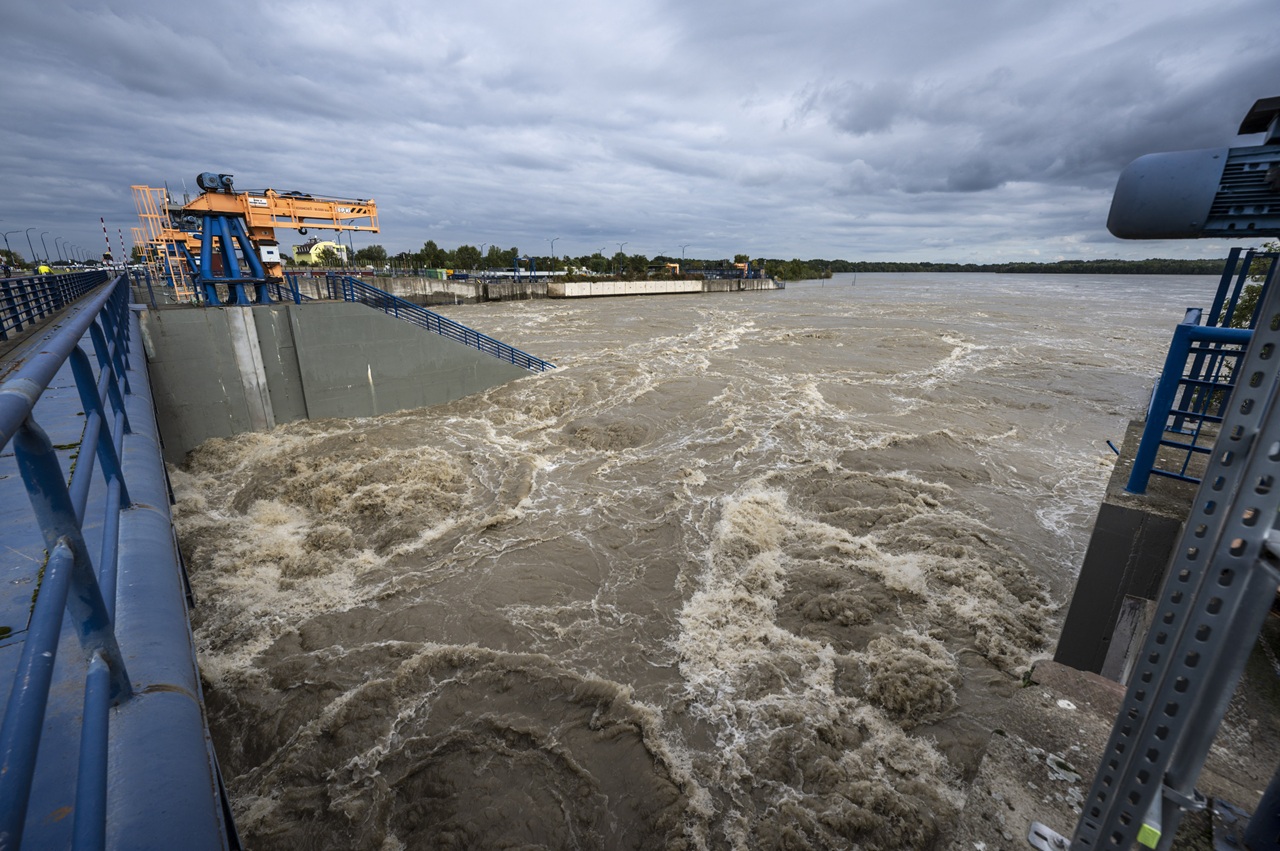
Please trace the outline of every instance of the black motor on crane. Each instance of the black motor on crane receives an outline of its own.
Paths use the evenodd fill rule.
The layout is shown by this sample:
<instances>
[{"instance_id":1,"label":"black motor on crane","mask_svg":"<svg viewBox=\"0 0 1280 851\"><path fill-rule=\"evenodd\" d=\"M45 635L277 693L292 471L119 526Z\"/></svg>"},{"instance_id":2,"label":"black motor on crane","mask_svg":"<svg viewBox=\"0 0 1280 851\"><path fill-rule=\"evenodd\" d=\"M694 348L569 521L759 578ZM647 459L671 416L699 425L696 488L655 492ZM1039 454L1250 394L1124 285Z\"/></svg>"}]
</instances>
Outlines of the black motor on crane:
<instances>
[{"instance_id":1,"label":"black motor on crane","mask_svg":"<svg viewBox=\"0 0 1280 851\"><path fill-rule=\"evenodd\" d=\"M217 174L210 172L199 173L196 179L197 184L200 189L209 192L213 192L222 191L231 192L233 185L233 175L227 174Z\"/></svg>"}]
</instances>

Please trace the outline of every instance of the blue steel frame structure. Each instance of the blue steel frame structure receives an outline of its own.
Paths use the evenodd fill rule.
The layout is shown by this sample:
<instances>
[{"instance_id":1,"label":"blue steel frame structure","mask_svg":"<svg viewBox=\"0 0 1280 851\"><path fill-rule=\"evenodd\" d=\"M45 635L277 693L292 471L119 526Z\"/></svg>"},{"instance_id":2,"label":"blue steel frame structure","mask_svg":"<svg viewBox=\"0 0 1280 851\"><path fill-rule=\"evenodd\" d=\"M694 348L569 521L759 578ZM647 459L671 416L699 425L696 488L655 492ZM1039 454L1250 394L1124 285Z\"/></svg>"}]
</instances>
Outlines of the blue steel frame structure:
<instances>
[{"instance_id":1,"label":"blue steel frame structure","mask_svg":"<svg viewBox=\"0 0 1280 851\"><path fill-rule=\"evenodd\" d=\"M257 255L241 217L206 213L202 220L200 260L196 261L184 244L178 244L207 305L216 306L223 304L217 292L217 284L228 286L228 304L249 305L251 301L245 289L246 283L254 288L254 302L264 304L271 302L265 270ZM237 246L243 259L244 267L237 255Z\"/></svg>"},{"instance_id":2,"label":"blue steel frame structure","mask_svg":"<svg viewBox=\"0 0 1280 851\"><path fill-rule=\"evenodd\" d=\"M1239 372L1239 363L1257 325L1257 308L1247 328L1229 327L1256 259L1270 259L1256 305L1262 305L1276 276L1280 254L1247 250L1241 262L1241 249L1232 247L1205 325L1201 326L1202 310L1189 308L1185 319L1175 329L1160 378L1154 388L1141 440L1126 487L1127 493L1144 494L1152 474L1198 485L1201 480L1190 467L1193 457L1207 458L1227 410ZM1164 452L1164 463L1176 462L1177 467L1162 467L1159 463L1162 448L1173 451Z\"/></svg>"},{"instance_id":3,"label":"blue steel frame structure","mask_svg":"<svg viewBox=\"0 0 1280 851\"><path fill-rule=\"evenodd\" d=\"M23 525L13 521L5 536L8 550L34 552L27 561L4 565L12 585L30 585L28 602L0 614L28 620L0 630L0 674L12 677L0 730L0 848L39 847L170 849L239 849L208 731L187 612L187 588L172 527L167 486L144 360L131 346L140 336L137 317L129 308L127 279L122 275L66 312L60 321L12 353L0 391L0 435L22 477L0 474L0 506L12 521L18 497L29 501L37 541L26 540ZM74 443L55 444L36 419L36 412L62 436L80 434ZM61 456L73 467L69 478L63 473Z\"/></svg>"}]
</instances>

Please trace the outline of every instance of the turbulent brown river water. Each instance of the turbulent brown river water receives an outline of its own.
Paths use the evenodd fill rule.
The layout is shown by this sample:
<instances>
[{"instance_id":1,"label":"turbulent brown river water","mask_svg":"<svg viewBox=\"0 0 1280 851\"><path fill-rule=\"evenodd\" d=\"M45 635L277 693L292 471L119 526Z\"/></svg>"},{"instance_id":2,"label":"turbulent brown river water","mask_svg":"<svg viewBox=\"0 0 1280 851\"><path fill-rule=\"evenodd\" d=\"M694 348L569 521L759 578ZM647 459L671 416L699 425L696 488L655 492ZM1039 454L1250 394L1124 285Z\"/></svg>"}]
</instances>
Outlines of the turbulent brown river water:
<instances>
[{"instance_id":1,"label":"turbulent brown river water","mask_svg":"<svg viewBox=\"0 0 1280 851\"><path fill-rule=\"evenodd\" d=\"M214 735L242 833L252 849L582 849L927 848L945 843L1000 705L1031 661L1051 652L1113 458L1108 446L1142 410L1184 306L1209 306L1215 280L1189 277L862 275L791 285L783 292L447 306L441 312L560 366L446 406L360 420L311 421L201 446L174 475L180 533L198 600L195 627Z\"/></svg>"}]
</instances>

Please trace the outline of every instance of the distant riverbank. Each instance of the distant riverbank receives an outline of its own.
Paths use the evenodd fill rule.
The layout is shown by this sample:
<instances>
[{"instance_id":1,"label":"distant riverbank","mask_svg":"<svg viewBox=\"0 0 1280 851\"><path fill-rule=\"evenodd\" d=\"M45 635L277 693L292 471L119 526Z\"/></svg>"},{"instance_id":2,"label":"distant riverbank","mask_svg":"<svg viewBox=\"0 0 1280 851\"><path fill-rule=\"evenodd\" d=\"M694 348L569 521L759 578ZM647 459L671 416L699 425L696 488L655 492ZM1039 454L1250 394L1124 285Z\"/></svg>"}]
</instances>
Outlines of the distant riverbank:
<instances>
[{"instance_id":1,"label":"distant riverbank","mask_svg":"<svg viewBox=\"0 0 1280 851\"><path fill-rule=\"evenodd\" d=\"M807 264L816 269L838 273L842 272L945 273L969 272L1025 274L1148 274L1171 275L1216 275L1222 273L1227 258L1192 260L1151 258L1144 260L1099 259L1095 260L1067 260L1050 263L1020 262L993 264L909 262L865 262L809 260Z\"/></svg>"}]
</instances>

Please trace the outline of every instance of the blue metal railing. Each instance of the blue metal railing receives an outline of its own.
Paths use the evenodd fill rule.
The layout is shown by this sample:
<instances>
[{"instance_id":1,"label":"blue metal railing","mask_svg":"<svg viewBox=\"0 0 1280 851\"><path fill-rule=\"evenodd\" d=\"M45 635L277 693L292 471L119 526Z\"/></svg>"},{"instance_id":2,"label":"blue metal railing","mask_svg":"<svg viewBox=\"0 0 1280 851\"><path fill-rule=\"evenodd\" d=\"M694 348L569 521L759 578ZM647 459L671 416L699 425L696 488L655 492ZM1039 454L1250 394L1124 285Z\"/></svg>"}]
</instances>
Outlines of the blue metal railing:
<instances>
[{"instance_id":1,"label":"blue metal railing","mask_svg":"<svg viewBox=\"0 0 1280 851\"><path fill-rule=\"evenodd\" d=\"M1161 375L1154 388L1142 436L1125 491L1136 494L1145 493L1151 475L1199 484L1192 459L1210 455L1238 374L1236 368L1252 336L1257 319L1256 312L1276 276L1278 254L1246 250L1231 248L1205 327L1200 326L1202 310L1189 307L1183 321L1176 328ZM1255 259L1271 260L1246 328L1229 327L1245 294Z\"/></svg>"},{"instance_id":2,"label":"blue metal railing","mask_svg":"<svg viewBox=\"0 0 1280 851\"><path fill-rule=\"evenodd\" d=\"M1221 423L1234 385L1235 369L1253 334L1249 329L1205 327L1196 324L1199 311L1176 327L1162 374L1152 396L1142 437L1126 489L1129 493L1144 494L1151 474L1194 483L1201 481L1191 469L1193 458L1210 454L1217 437L1216 426ZM1156 466L1161 448L1173 449L1174 467L1165 468Z\"/></svg>"},{"instance_id":3,"label":"blue metal railing","mask_svg":"<svg viewBox=\"0 0 1280 851\"><path fill-rule=\"evenodd\" d=\"M364 304L430 331L462 343L485 353L533 372L540 372L556 368L553 364L515 348L413 303L393 295L353 277L331 275L325 279L328 298Z\"/></svg>"},{"instance_id":4,"label":"blue metal railing","mask_svg":"<svg viewBox=\"0 0 1280 851\"><path fill-rule=\"evenodd\" d=\"M274 281L268 281L268 291L272 297L278 301L300 304L304 301L313 301L313 297L300 291L298 275L290 273L285 273L285 284Z\"/></svg>"},{"instance_id":5,"label":"blue metal railing","mask_svg":"<svg viewBox=\"0 0 1280 851\"><path fill-rule=\"evenodd\" d=\"M127 279L123 276L74 308L42 338L14 357L19 366L0 384L0 446L11 449L47 555L42 570L33 577L36 587L0 729L0 848L17 849L30 828L35 845L64 844L56 821L28 819L28 812L50 812L49 800L32 799L32 788L72 782L65 772L40 768L43 751L58 765L62 751L75 747L77 731L60 728L68 718L80 718L69 845L77 849L115 847L239 847L220 796L221 785L205 725L184 602L175 591L181 584L144 364L130 349L133 324ZM56 447L33 414L45 395L54 397L47 410L68 420L56 423L64 433L84 418L71 476L64 476ZM69 363L78 400L48 389ZM84 658L58 660L59 645L68 631L77 638ZM76 707L74 681L83 678L83 700ZM117 611L117 586L130 588ZM96 567L87 536L99 542ZM112 817L108 815L108 788L112 788ZM120 646L130 651L127 671Z\"/></svg>"},{"instance_id":6,"label":"blue metal railing","mask_svg":"<svg viewBox=\"0 0 1280 851\"><path fill-rule=\"evenodd\" d=\"M7 279L0 282L0 340L8 340L12 334L19 332L36 321L56 313L108 279L107 271L98 271Z\"/></svg>"}]
</instances>

